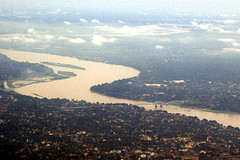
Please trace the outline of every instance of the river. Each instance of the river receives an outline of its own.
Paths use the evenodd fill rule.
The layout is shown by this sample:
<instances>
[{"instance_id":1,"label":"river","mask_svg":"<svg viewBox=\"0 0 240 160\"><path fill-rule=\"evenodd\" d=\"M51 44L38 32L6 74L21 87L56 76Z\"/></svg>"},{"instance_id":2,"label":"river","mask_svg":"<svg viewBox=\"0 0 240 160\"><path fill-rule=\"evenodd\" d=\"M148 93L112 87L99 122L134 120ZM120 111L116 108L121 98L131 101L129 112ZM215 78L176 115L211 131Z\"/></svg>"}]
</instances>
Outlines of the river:
<instances>
[{"instance_id":1,"label":"river","mask_svg":"<svg viewBox=\"0 0 240 160\"><path fill-rule=\"evenodd\" d=\"M54 72L61 71L66 71L73 72L78 76L67 79L57 80L48 82L38 83L28 85L15 89L15 91L21 94L35 97L38 95L49 98L63 98L79 100L85 100L89 102L112 103L125 103L137 105L145 108L148 110L152 109L153 110L155 109L154 104L146 102L140 101L136 101L123 99L119 99L101 95L90 91L90 87L94 85L108 82L109 83L119 79L128 78L136 76L140 73L139 71L129 67L119 65L115 65L103 63L80 60L74 58L49 54L26 52L20 51L8 50L0 49L0 53L1 53L16 61L23 62L39 63L48 61L49 62L68 64L74 65L86 68L86 70L80 70L69 68L46 65L54 70ZM240 114L228 113L222 113L210 112L198 109L193 109L180 107L172 105L164 105L161 109L168 111L170 113L177 113L184 114L188 116L196 116L202 119L215 120L220 123L226 126L231 125L235 127L240 127Z\"/></svg>"}]
</instances>

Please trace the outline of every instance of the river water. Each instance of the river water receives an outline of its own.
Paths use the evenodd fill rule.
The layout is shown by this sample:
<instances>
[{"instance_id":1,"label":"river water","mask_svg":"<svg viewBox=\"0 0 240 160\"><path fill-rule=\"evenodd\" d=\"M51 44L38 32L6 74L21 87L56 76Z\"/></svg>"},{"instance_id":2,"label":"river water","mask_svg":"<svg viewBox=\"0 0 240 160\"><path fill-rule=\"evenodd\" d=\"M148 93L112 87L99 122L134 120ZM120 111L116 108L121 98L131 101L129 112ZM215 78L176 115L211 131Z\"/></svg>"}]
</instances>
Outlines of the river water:
<instances>
[{"instance_id":1,"label":"river water","mask_svg":"<svg viewBox=\"0 0 240 160\"><path fill-rule=\"evenodd\" d=\"M89 102L112 103L125 103L137 105L145 108L155 110L154 104L146 102L129 100L123 99L119 99L101 95L90 91L90 87L94 85L108 82L109 83L120 79L133 77L138 75L139 71L129 67L88 61L80 60L73 58L48 54L36 53L19 51L9 50L0 49L0 53L4 54L13 60L21 62L27 61L32 63L49 62L68 64L74 65L86 68L86 70L79 70L70 68L51 66L46 65L53 69L57 74L57 71L65 71L74 72L78 76L62 80L57 80L49 82L37 83L14 89L18 93L35 97L38 95L49 98L63 98L79 100L85 100ZM231 125L236 127L240 127L240 114L226 113L220 113L210 112L198 109L193 109L180 107L172 105L164 105L161 109L168 111L170 113L177 113L184 114L188 116L196 116L202 119L215 120L220 123L226 126Z\"/></svg>"}]
</instances>

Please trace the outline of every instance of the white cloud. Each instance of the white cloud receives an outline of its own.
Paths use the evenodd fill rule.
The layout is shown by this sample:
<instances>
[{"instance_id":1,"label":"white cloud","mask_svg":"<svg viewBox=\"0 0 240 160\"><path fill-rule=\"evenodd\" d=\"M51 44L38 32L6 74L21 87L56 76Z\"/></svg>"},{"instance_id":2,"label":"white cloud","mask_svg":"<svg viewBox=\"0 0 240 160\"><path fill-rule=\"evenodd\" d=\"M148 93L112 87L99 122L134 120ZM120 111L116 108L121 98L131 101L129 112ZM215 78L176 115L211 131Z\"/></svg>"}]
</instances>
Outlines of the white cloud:
<instances>
[{"instance_id":1,"label":"white cloud","mask_svg":"<svg viewBox=\"0 0 240 160\"><path fill-rule=\"evenodd\" d=\"M160 42L170 42L172 41L168 38L162 38L157 40Z\"/></svg>"},{"instance_id":2,"label":"white cloud","mask_svg":"<svg viewBox=\"0 0 240 160\"><path fill-rule=\"evenodd\" d=\"M190 22L192 23L192 26L198 29L206 30L211 32L215 30L220 30L221 28L214 25L210 23L205 24L207 23L199 24L198 23L194 21Z\"/></svg>"},{"instance_id":3,"label":"white cloud","mask_svg":"<svg viewBox=\"0 0 240 160\"><path fill-rule=\"evenodd\" d=\"M80 38L75 38L77 39L69 39L68 41L71 43L79 44L87 42L85 40Z\"/></svg>"},{"instance_id":4,"label":"white cloud","mask_svg":"<svg viewBox=\"0 0 240 160\"><path fill-rule=\"evenodd\" d=\"M227 38L223 38L221 39L217 39L220 41L229 43L236 42L234 39Z\"/></svg>"},{"instance_id":5,"label":"white cloud","mask_svg":"<svg viewBox=\"0 0 240 160\"><path fill-rule=\"evenodd\" d=\"M231 43L231 46L235 47L239 47L240 46L240 42L239 44L236 40L229 38L223 38L221 39L217 39L220 41L228 43Z\"/></svg>"},{"instance_id":6,"label":"white cloud","mask_svg":"<svg viewBox=\"0 0 240 160\"><path fill-rule=\"evenodd\" d=\"M122 24L124 23L124 22L120 20L117 21Z\"/></svg>"},{"instance_id":7,"label":"white cloud","mask_svg":"<svg viewBox=\"0 0 240 160\"><path fill-rule=\"evenodd\" d=\"M71 23L67 21L65 21L63 22L67 25L71 25Z\"/></svg>"},{"instance_id":8,"label":"white cloud","mask_svg":"<svg viewBox=\"0 0 240 160\"><path fill-rule=\"evenodd\" d=\"M224 14L220 16L223 17L236 17L238 15L234 14L230 14L232 15L228 14Z\"/></svg>"},{"instance_id":9,"label":"white cloud","mask_svg":"<svg viewBox=\"0 0 240 160\"><path fill-rule=\"evenodd\" d=\"M233 47L240 47L240 43L234 42L232 44Z\"/></svg>"},{"instance_id":10,"label":"white cloud","mask_svg":"<svg viewBox=\"0 0 240 160\"><path fill-rule=\"evenodd\" d=\"M26 31L29 33L36 34L37 32L34 28L30 28Z\"/></svg>"},{"instance_id":11,"label":"white cloud","mask_svg":"<svg viewBox=\"0 0 240 160\"><path fill-rule=\"evenodd\" d=\"M227 14L224 14L219 16L223 17L231 17L231 15Z\"/></svg>"},{"instance_id":12,"label":"white cloud","mask_svg":"<svg viewBox=\"0 0 240 160\"><path fill-rule=\"evenodd\" d=\"M66 28L66 32L71 33L74 31L67 29Z\"/></svg>"},{"instance_id":13,"label":"white cloud","mask_svg":"<svg viewBox=\"0 0 240 160\"><path fill-rule=\"evenodd\" d=\"M36 39L30 38L26 38L25 36L24 41L26 43L37 43L39 41Z\"/></svg>"},{"instance_id":14,"label":"white cloud","mask_svg":"<svg viewBox=\"0 0 240 160\"><path fill-rule=\"evenodd\" d=\"M14 39L7 37L2 37L1 36L0 41L5 42L10 42Z\"/></svg>"},{"instance_id":15,"label":"white cloud","mask_svg":"<svg viewBox=\"0 0 240 160\"><path fill-rule=\"evenodd\" d=\"M86 41L85 40L80 38L72 39L65 37L61 36L57 39L61 40L65 40L71 43L78 44L85 43Z\"/></svg>"},{"instance_id":16,"label":"white cloud","mask_svg":"<svg viewBox=\"0 0 240 160\"><path fill-rule=\"evenodd\" d=\"M237 33L240 33L240 29L239 30L238 28Z\"/></svg>"},{"instance_id":17,"label":"white cloud","mask_svg":"<svg viewBox=\"0 0 240 160\"><path fill-rule=\"evenodd\" d=\"M62 40L68 40L69 38L61 36L57 39Z\"/></svg>"},{"instance_id":18,"label":"white cloud","mask_svg":"<svg viewBox=\"0 0 240 160\"><path fill-rule=\"evenodd\" d=\"M223 51L225 52L229 52L240 53L240 48L224 48Z\"/></svg>"},{"instance_id":19,"label":"white cloud","mask_svg":"<svg viewBox=\"0 0 240 160\"><path fill-rule=\"evenodd\" d=\"M56 14L61 12L61 10L60 9L56 9L55 14L56 12Z\"/></svg>"},{"instance_id":20,"label":"white cloud","mask_svg":"<svg viewBox=\"0 0 240 160\"><path fill-rule=\"evenodd\" d=\"M54 39L54 36L52 35L44 35L40 37L45 40L50 41Z\"/></svg>"},{"instance_id":21,"label":"white cloud","mask_svg":"<svg viewBox=\"0 0 240 160\"><path fill-rule=\"evenodd\" d=\"M224 20L223 23L227 24L231 24L239 22L237 20L227 19L228 20Z\"/></svg>"},{"instance_id":22,"label":"white cloud","mask_svg":"<svg viewBox=\"0 0 240 160\"><path fill-rule=\"evenodd\" d=\"M233 31L228 31L221 28L220 30L219 28L219 33L233 33Z\"/></svg>"},{"instance_id":23,"label":"white cloud","mask_svg":"<svg viewBox=\"0 0 240 160\"><path fill-rule=\"evenodd\" d=\"M164 47L160 45L156 45L155 48L156 49L163 49Z\"/></svg>"},{"instance_id":24,"label":"white cloud","mask_svg":"<svg viewBox=\"0 0 240 160\"><path fill-rule=\"evenodd\" d=\"M14 36L10 37L2 37L1 36L0 41L5 42L16 42L31 43L36 43L39 41L36 39L31 38L24 36Z\"/></svg>"},{"instance_id":25,"label":"white cloud","mask_svg":"<svg viewBox=\"0 0 240 160\"><path fill-rule=\"evenodd\" d=\"M100 21L96 19L92 19L91 22L92 23L100 23Z\"/></svg>"},{"instance_id":26,"label":"white cloud","mask_svg":"<svg viewBox=\"0 0 240 160\"><path fill-rule=\"evenodd\" d=\"M220 33L233 33L233 31L228 31L223 29L223 28L213 25L214 24L208 23L198 24L198 23L194 21L190 22L193 24L191 25L197 29L200 29L210 31L208 32L218 31Z\"/></svg>"},{"instance_id":27,"label":"white cloud","mask_svg":"<svg viewBox=\"0 0 240 160\"><path fill-rule=\"evenodd\" d=\"M127 36L144 35L165 35L177 33L189 32L186 30L178 29L174 29L164 28L157 25L150 25L132 26L128 26L127 25L120 27L102 26L97 26L96 28L102 31L109 32L113 34Z\"/></svg>"},{"instance_id":28,"label":"white cloud","mask_svg":"<svg viewBox=\"0 0 240 160\"><path fill-rule=\"evenodd\" d=\"M117 39L116 38L112 38L108 39L104 37L99 35L95 35L94 37L93 35L92 42L95 46L96 45L100 46L104 43L111 43L116 41Z\"/></svg>"},{"instance_id":29,"label":"white cloud","mask_svg":"<svg viewBox=\"0 0 240 160\"><path fill-rule=\"evenodd\" d=\"M89 22L85 19L81 18L80 21L81 22L85 22L83 23Z\"/></svg>"}]
</instances>

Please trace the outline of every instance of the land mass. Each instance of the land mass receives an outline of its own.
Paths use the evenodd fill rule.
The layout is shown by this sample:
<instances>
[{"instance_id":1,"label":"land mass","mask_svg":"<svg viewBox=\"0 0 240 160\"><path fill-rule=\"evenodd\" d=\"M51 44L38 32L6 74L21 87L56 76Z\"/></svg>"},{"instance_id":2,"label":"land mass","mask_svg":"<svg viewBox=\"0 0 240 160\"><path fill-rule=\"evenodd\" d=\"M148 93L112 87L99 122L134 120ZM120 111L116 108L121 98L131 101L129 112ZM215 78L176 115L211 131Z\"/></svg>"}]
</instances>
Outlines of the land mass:
<instances>
[{"instance_id":1,"label":"land mass","mask_svg":"<svg viewBox=\"0 0 240 160\"><path fill-rule=\"evenodd\" d=\"M201 120L196 117L190 117L178 114L170 114L165 111L158 110L152 111L147 111L143 108L137 106L124 104L114 104L90 103L83 101L78 101L62 99L39 99L21 95L11 92L6 92L0 91L0 113L1 117L0 122L1 126L0 137L0 156L4 159L17 159L21 158L28 159L48 159L46 158L55 159L61 158L66 159L101 159L137 159L141 158L154 159L181 159L192 158L199 159L240 158L240 129L229 126L225 127L219 124L215 121Z\"/></svg>"},{"instance_id":2,"label":"land mass","mask_svg":"<svg viewBox=\"0 0 240 160\"><path fill-rule=\"evenodd\" d=\"M63 67L69 68L83 70L87 70L85 68L78 66L69 64L65 64L52 62L40 62L43 64L50 65L54 66Z\"/></svg>"},{"instance_id":3,"label":"land mass","mask_svg":"<svg viewBox=\"0 0 240 160\"><path fill-rule=\"evenodd\" d=\"M89 103L85 101L79 101L63 99L56 99L36 98L20 95L10 91L6 92L3 88L0 92L0 122L1 126L0 135L0 156L4 159L137 159L141 158L154 159L199 159L240 158L240 129L229 126L227 127L221 125L215 121L201 120L196 117L190 117L178 114L170 114L162 110L147 111L143 108L137 106L125 104L117 104ZM14 78L16 70L18 71L20 65L24 71L24 66L41 67L40 73L48 68L42 65L23 63L12 61L3 56L2 63L8 62L9 67L4 70L0 70L4 81ZM134 83L127 80L126 81L130 86ZM181 85L182 81L174 81ZM16 73L21 77L20 71Z\"/></svg>"},{"instance_id":4,"label":"land mass","mask_svg":"<svg viewBox=\"0 0 240 160\"><path fill-rule=\"evenodd\" d=\"M9 88L9 89L21 87L25 85L42 82L55 80L68 78L67 76L59 75L54 73L52 69L43 65L39 64L24 62L17 62L12 60L6 56L1 54L0 55L0 88L4 88L4 82Z\"/></svg>"},{"instance_id":5,"label":"land mass","mask_svg":"<svg viewBox=\"0 0 240 160\"><path fill-rule=\"evenodd\" d=\"M67 71L58 71L57 73L65 76L72 77L77 76L75 73Z\"/></svg>"},{"instance_id":6,"label":"land mass","mask_svg":"<svg viewBox=\"0 0 240 160\"><path fill-rule=\"evenodd\" d=\"M176 101L182 101L181 106L202 108L219 111L235 112L240 113L240 82L240 70L239 57L236 56L232 57L219 58L213 57L200 57L193 59L187 59L181 60L176 58L169 60L156 58L145 62L141 59L134 60L140 62L136 63L129 63L128 66L131 66L140 70L141 72L138 77L116 81L112 83L107 83L100 85L93 86L91 90L98 93L119 98L124 98L136 100L142 100L152 102L161 101L165 102Z\"/></svg>"}]
</instances>

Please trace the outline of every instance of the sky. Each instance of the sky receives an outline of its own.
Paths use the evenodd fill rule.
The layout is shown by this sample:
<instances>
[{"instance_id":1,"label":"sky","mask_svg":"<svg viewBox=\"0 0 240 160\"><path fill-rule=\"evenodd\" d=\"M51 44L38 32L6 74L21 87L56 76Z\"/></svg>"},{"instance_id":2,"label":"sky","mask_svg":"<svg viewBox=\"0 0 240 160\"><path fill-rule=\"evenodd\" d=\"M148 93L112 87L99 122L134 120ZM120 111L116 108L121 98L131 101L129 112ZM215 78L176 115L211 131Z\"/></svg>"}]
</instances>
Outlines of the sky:
<instances>
[{"instance_id":1,"label":"sky","mask_svg":"<svg viewBox=\"0 0 240 160\"><path fill-rule=\"evenodd\" d=\"M181 15L202 15L206 16L209 15L232 14L240 15L240 0L130 0L88 0L84 1L74 0L21 0L0 0L0 8L2 11L11 10L21 10L36 9L34 10L42 9L53 10L57 9L63 11L69 11L90 12L94 11L97 12L104 12L124 14L128 13L155 14Z\"/></svg>"}]
</instances>

